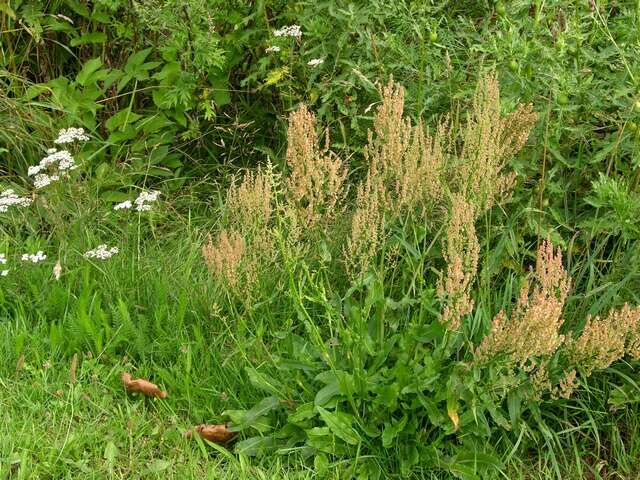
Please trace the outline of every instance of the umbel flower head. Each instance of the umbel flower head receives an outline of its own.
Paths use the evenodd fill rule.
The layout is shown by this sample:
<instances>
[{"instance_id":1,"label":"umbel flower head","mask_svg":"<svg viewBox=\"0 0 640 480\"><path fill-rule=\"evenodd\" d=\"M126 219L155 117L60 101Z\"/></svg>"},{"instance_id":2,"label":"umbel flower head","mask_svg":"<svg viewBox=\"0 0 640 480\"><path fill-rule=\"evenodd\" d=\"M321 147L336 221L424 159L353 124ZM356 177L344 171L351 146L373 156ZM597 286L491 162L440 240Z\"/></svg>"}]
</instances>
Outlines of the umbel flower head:
<instances>
[{"instance_id":1,"label":"umbel flower head","mask_svg":"<svg viewBox=\"0 0 640 480\"><path fill-rule=\"evenodd\" d=\"M12 189L8 189L0 193L0 213L4 213L8 211L10 207L14 206L17 207L25 207L29 206L33 202L30 198L18 196Z\"/></svg>"},{"instance_id":2,"label":"umbel flower head","mask_svg":"<svg viewBox=\"0 0 640 480\"><path fill-rule=\"evenodd\" d=\"M46 260L47 256L45 255L43 251L36 251L38 252L34 254L30 254L26 253L22 255L21 260L24 261L29 261L33 263L38 263L42 261Z\"/></svg>"},{"instance_id":3,"label":"umbel flower head","mask_svg":"<svg viewBox=\"0 0 640 480\"><path fill-rule=\"evenodd\" d=\"M8 262L7 261L5 254L0 254L0 265L4 265ZM9 270L5 269L1 270L0 271L0 276L7 276L9 272Z\"/></svg>"},{"instance_id":4,"label":"umbel flower head","mask_svg":"<svg viewBox=\"0 0 640 480\"><path fill-rule=\"evenodd\" d=\"M118 247L114 246L115 247L108 248L106 244L102 244L97 247L84 253L84 258L92 258L100 260L105 260L110 258L114 255L118 253L119 251Z\"/></svg>"},{"instance_id":5,"label":"umbel flower head","mask_svg":"<svg viewBox=\"0 0 640 480\"><path fill-rule=\"evenodd\" d=\"M104 244L98 246L92 250L85 252L84 257L87 258L94 258L97 260L106 260L112 257L119 252L118 247L113 247L109 248Z\"/></svg>"},{"instance_id":6,"label":"umbel flower head","mask_svg":"<svg viewBox=\"0 0 640 480\"><path fill-rule=\"evenodd\" d=\"M86 141L90 139L85 133L83 128L74 128L72 127L67 129L62 129L59 131L57 139L53 141L56 144L65 144L72 143L77 140L78 141Z\"/></svg>"},{"instance_id":7,"label":"umbel flower head","mask_svg":"<svg viewBox=\"0 0 640 480\"><path fill-rule=\"evenodd\" d=\"M142 191L139 195L133 202L131 200L127 200L117 204L112 208L115 210L131 209L135 203L135 210L139 212L152 210L150 204L156 202L160 194L160 191Z\"/></svg>"},{"instance_id":8,"label":"umbel flower head","mask_svg":"<svg viewBox=\"0 0 640 480\"><path fill-rule=\"evenodd\" d=\"M71 153L66 150L58 150L54 148L47 150L47 156L42 159L38 165L28 167L28 176L34 176L34 186L38 189L42 188L58 180L63 176L68 175L68 172L77 168L75 161Z\"/></svg>"},{"instance_id":9,"label":"umbel flower head","mask_svg":"<svg viewBox=\"0 0 640 480\"><path fill-rule=\"evenodd\" d=\"M302 34L300 26L296 25L289 25L291 26L286 26L274 31L273 34L276 37L288 37L301 38Z\"/></svg>"}]
</instances>

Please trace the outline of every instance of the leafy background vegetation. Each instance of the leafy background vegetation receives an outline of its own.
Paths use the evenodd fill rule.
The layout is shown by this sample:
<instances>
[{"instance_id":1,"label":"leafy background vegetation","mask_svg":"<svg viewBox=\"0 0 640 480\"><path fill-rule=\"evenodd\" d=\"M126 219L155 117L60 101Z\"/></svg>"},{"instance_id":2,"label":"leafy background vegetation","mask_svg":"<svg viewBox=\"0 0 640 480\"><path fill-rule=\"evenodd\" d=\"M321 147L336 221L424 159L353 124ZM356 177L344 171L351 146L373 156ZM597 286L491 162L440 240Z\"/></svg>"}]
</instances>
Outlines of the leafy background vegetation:
<instances>
[{"instance_id":1,"label":"leafy background vegetation","mask_svg":"<svg viewBox=\"0 0 640 480\"><path fill-rule=\"evenodd\" d=\"M640 5L637 1L562 1L324 2L180 0L12 1L0 4L0 144L2 187L35 199L31 208L2 213L2 248L7 257L43 249L49 258L38 266L15 263L0 284L1 413L0 464L1 474L23 478L96 474L111 477L314 478L384 477L633 478L638 475L638 362L629 356L578 380L569 399L508 389L499 368L470 373L464 369L501 308L510 312L539 245L547 238L562 249L572 288L565 302L563 333L581 332L588 316L640 303L640 191L640 65L638 61ZM476 307L452 347L438 316L441 309L437 271L446 271L443 253L449 202L433 217L411 214L387 224L383 244L363 275L350 275L341 261L358 183L367 177L366 135L381 104L380 88L392 77L405 87L405 113L434 134L443 115L448 113L453 138L462 138L479 81L495 70L504 114L530 102L539 116L524 148L507 163L518 179L509 199L478 215L479 270L471 295ZM297 227L286 212L288 116L302 104L317 115L316 131L328 127L332 150L350 170L344 210L337 210L328 230ZM273 173L272 257L260 257L265 271L248 268L237 283L221 280L219 234L243 228L227 198L228 186L241 184L241 169ZM92 139L72 152L80 168L65 182L34 193L27 171L39 162L62 127L83 127ZM182 436L191 425L229 421L241 432L237 443L221 448ZM123 370L154 380L170 392L166 401L151 401L125 395L119 379ZM113 206L151 188L163 193L151 212L113 212ZM121 252L105 262L88 261L81 254L101 243L118 246ZM302 37L275 37L273 31L291 24L301 25ZM247 246L261 246L259 230L242 231ZM74 354L81 356L76 382L69 381L69 365ZM59 281L51 272L57 260L63 268ZM200 249L210 244L210 268Z\"/></svg>"}]
</instances>

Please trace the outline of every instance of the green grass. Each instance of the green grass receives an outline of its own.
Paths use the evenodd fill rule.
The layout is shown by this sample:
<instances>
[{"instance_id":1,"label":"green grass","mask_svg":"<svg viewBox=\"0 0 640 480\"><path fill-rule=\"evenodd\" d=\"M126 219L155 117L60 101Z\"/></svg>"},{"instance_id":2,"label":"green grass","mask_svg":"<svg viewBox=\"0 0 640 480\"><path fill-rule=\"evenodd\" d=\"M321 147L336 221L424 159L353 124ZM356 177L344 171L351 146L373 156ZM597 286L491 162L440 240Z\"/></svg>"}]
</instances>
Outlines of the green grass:
<instances>
[{"instance_id":1,"label":"green grass","mask_svg":"<svg viewBox=\"0 0 640 480\"><path fill-rule=\"evenodd\" d=\"M195 439L187 440L183 434L195 424L225 422L225 410L250 409L265 396L247 377L247 367L272 374L286 386L283 396L292 395L296 403L312 399L315 391L273 370L273 358L287 353L278 333L292 324L289 303L272 298L267 307L258 305L235 318L223 314L213 303L218 296L208 288L207 273L199 254L202 225L206 221L201 217L192 223L171 222L137 248L135 240L121 246L121 254L95 266L77 258L77 264L66 266L62 278L56 282L50 275L51 262L27 267L21 281L31 283L16 297L4 285L0 326L0 425L0 474L13 478L334 478L350 477L349 460L338 457L320 470L297 453L256 457L235 454L232 447L214 447ZM543 404L542 410L547 430L525 429L520 435L496 434L496 449L503 464L490 478L637 478L640 474L639 399L636 373L623 364L606 375L589 381L584 391L570 401ZM154 400L126 393L119 378L124 371L153 380L169 392L167 400ZM369 453L384 475L401 478L387 452L376 449ZM613 414L607 402L615 385L627 385L628 396ZM411 478L448 478L447 474L417 469ZM79 355L76 384L70 382L70 362L74 353ZM284 297L299 294L285 288Z\"/></svg>"}]
</instances>

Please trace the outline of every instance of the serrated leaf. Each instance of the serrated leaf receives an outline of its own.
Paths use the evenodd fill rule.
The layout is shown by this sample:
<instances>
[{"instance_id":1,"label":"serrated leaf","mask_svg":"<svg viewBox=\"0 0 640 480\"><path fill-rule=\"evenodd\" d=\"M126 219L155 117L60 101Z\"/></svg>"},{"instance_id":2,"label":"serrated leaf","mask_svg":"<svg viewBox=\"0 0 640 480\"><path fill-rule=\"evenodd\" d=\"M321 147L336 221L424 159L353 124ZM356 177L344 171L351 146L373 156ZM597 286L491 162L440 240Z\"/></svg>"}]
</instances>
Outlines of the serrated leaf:
<instances>
[{"instance_id":1,"label":"serrated leaf","mask_svg":"<svg viewBox=\"0 0 640 480\"><path fill-rule=\"evenodd\" d=\"M84 63L83 67L76 77L76 82L83 86L85 86L92 74L98 70L103 64L102 60L98 56L98 58L91 59Z\"/></svg>"}]
</instances>

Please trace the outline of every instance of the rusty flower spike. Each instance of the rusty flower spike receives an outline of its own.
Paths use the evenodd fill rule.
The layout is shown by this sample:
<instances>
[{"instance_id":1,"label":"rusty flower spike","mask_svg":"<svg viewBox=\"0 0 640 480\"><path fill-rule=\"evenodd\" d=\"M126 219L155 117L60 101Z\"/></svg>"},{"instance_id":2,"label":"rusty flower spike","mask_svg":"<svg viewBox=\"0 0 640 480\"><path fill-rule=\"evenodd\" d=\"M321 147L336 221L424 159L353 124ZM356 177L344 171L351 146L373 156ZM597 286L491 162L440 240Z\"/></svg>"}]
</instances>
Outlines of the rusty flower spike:
<instances>
[{"instance_id":1,"label":"rusty flower spike","mask_svg":"<svg viewBox=\"0 0 640 480\"><path fill-rule=\"evenodd\" d=\"M218 424L214 425L208 424L202 424L195 427L194 430L189 431L186 435L190 439L194 431L199 434L201 438L217 444L224 444L232 440L238 433L229 431L228 424Z\"/></svg>"},{"instance_id":2,"label":"rusty flower spike","mask_svg":"<svg viewBox=\"0 0 640 480\"><path fill-rule=\"evenodd\" d=\"M167 392L162 390L156 385L144 379L133 379L129 373L123 373L121 378L126 390L131 393L138 392L148 396L157 397L163 399L167 397Z\"/></svg>"}]
</instances>

